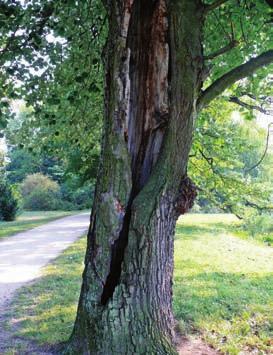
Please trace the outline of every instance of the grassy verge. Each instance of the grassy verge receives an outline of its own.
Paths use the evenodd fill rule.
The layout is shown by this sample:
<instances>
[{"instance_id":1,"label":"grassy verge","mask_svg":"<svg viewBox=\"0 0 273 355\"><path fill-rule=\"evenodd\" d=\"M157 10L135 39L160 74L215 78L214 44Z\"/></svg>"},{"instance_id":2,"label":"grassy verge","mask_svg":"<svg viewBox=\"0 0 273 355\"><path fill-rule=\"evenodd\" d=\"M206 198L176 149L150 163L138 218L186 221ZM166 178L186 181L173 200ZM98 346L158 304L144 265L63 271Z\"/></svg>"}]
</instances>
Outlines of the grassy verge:
<instances>
[{"instance_id":1,"label":"grassy verge","mask_svg":"<svg viewBox=\"0 0 273 355\"><path fill-rule=\"evenodd\" d=\"M12 235L21 232L28 230L41 225L59 218L73 214L76 212L56 211L38 211L36 212L25 212L20 215L15 221L11 222L4 222L0 221L0 238Z\"/></svg>"},{"instance_id":2,"label":"grassy verge","mask_svg":"<svg viewBox=\"0 0 273 355\"><path fill-rule=\"evenodd\" d=\"M216 348L227 354L272 354L273 304L273 252L271 248L256 243L250 240L243 240L234 236L229 230L234 217L227 215L188 215L178 221L175 245L174 310L182 331L188 335L201 334L205 340ZM44 277L31 286L21 289L12 309L12 323L18 324L18 334L42 344L46 343L53 344L67 339L72 329L75 315L81 280L82 264L85 246L85 238L82 238L44 270Z\"/></svg>"},{"instance_id":3,"label":"grassy verge","mask_svg":"<svg viewBox=\"0 0 273 355\"><path fill-rule=\"evenodd\" d=\"M189 333L200 332L207 341L223 352L229 354L247 354L252 352L258 354L272 353L273 307L273 250L250 240L243 240L236 237L230 232L234 227L233 215L196 215L186 215L178 221L175 245L175 268L174 311L183 331Z\"/></svg>"}]
</instances>

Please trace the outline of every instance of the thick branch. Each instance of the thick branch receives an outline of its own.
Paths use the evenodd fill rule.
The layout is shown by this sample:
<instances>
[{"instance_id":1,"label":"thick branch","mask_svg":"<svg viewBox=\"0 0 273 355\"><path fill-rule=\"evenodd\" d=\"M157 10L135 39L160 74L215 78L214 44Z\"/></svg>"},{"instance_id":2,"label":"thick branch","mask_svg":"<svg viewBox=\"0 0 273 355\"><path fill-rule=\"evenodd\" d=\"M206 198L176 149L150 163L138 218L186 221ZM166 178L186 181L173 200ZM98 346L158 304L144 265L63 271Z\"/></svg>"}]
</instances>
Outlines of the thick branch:
<instances>
[{"instance_id":1,"label":"thick branch","mask_svg":"<svg viewBox=\"0 0 273 355\"><path fill-rule=\"evenodd\" d=\"M249 61L233 69L218 79L212 84L203 92L199 98L198 103L198 110L200 110L223 92L229 87L233 84L239 80L251 75L258 69L269 64L273 63L273 49L263 53L255 58L250 59Z\"/></svg>"},{"instance_id":2,"label":"thick branch","mask_svg":"<svg viewBox=\"0 0 273 355\"><path fill-rule=\"evenodd\" d=\"M228 1L230 0L217 0L213 3L205 6L204 14L205 12L205 14L219 7L223 4L227 2Z\"/></svg>"},{"instance_id":3,"label":"thick branch","mask_svg":"<svg viewBox=\"0 0 273 355\"><path fill-rule=\"evenodd\" d=\"M237 40L233 40L225 46L210 54L204 57L205 60L211 60L227 52L237 46L239 42Z\"/></svg>"}]
</instances>

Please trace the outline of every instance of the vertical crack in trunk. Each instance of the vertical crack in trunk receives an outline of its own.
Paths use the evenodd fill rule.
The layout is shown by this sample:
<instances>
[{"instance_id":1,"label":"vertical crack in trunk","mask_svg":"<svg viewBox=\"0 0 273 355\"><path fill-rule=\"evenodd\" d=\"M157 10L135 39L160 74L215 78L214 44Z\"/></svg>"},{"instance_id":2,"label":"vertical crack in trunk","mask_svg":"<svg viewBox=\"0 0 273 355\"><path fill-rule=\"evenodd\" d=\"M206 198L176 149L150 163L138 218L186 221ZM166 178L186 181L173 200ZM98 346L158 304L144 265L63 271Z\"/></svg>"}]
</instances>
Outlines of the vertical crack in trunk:
<instances>
[{"instance_id":1,"label":"vertical crack in trunk","mask_svg":"<svg viewBox=\"0 0 273 355\"><path fill-rule=\"evenodd\" d=\"M114 243L112 247L112 253L111 257L110 270L105 283L102 294L101 299L101 304L105 306L112 297L116 287L119 284L121 272L121 268L124 257L124 253L128 243L128 236L131 217L131 208L133 199L131 197L124 216L123 225L118 238Z\"/></svg>"},{"instance_id":2,"label":"vertical crack in trunk","mask_svg":"<svg viewBox=\"0 0 273 355\"><path fill-rule=\"evenodd\" d=\"M146 183L159 156L169 116L168 90L169 59L167 10L165 0L158 0L154 1L138 0L132 4L130 20L128 21L127 52L129 64L126 68L126 73L122 72L121 76L129 81L129 96L127 89L122 92L124 100L128 105L128 116L124 125L123 135L131 158L132 180L132 189L123 220L123 224L118 238L113 245L109 272L103 290L101 298L101 304L106 305L113 295L116 287L120 282L121 271L125 252L128 242L128 237L132 212L131 208L134 199ZM124 87L128 87L128 82L125 82ZM128 15L127 8L124 13Z\"/></svg>"}]
</instances>

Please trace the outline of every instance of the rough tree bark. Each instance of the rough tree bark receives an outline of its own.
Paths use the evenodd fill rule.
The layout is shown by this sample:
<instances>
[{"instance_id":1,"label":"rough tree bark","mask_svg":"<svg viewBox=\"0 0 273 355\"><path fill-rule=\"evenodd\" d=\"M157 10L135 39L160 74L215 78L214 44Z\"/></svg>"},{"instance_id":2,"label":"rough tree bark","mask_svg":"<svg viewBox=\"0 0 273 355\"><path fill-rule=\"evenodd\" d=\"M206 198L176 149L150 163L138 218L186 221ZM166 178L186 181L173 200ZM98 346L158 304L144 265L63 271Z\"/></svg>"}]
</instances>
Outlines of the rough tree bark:
<instances>
[{"instance_id":1,"label":"rough tree bark","mask_svg":"<svg viewBox=\"0 0 273 355\"><path fill-rule=\"evenodd\" d=\"M197 113L197 107L202 107L238 78L248 75L255 66L257 61L235 75L218 79L216 87L211 86L201 95L202 78L204 70L202 47L202 37L203 17L207 10L199 0L104 0L109 16L109 37L106 50L105 120L102 159L91 218L83 282L75 327L65 353L92 354L175 354L174 339L174 321L172 311L173 237L176 218L191 207L196 194L195 189L186 175L189 151L191 146L194 119Z\"/></svg>"},{"instance_id":2,"label":"rough tree bark","mask_svg":"<svg viewBox=\"0 0 273 355\"><path fill-rule=\"evenodd\" d=\"M109 15L109 37L107 48L105 107L105 122L102 161L91 219L83 282L75 327L67 352L86 354L167 354L177 353L174 347L174 321L172 311L173 236L177 217L191 207L196 192L186 175L187 162L191 144L194 118L196 113L197 94L200 90L203 64L201 42L203 18L200 0L157 1L137 0L113 0L106 4Z\"/></svg>"},{"instance_id":3,"label":"rough tree bark","mask_svg":"<svg viewBox=\"0 0 273 355\"><path fill-rule=\"evenodd\" d=\"M75 327L67 352L86 354L176 354L173 344L174 336L174 321L172 311L173 236L177 217L191 207L195 194L195 189L186 176L187 162L192 139L193 123L196 112L197 95L200 90L203 64L201 42L202 22L202 7L199 0L158 1L136 0L113 0L106 4L109 15L109 36L107 47L105 106L105 122L102 161L92 214L83 282Z\"/></svg>"}]
</instances>

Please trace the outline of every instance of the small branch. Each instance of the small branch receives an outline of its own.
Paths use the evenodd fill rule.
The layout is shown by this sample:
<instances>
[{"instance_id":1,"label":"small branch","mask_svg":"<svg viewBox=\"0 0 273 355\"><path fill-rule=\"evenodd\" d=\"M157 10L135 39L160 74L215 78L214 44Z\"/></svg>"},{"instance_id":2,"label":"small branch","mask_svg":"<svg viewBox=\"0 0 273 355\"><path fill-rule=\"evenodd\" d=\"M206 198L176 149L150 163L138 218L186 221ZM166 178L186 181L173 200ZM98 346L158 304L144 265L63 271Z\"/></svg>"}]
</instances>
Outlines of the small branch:
<instances>
[{"instance_id":1,"label":"small branch","mask_svg":"<svg viewBox=\"0 0 273 355\"><path fill-rule=\"evenodd\" d=\"M263 53L255 58L250 59L249 61L233 69L218 79L213 83L204 91L203 91L198 100L197 107L200 111L203 107L208 105L211 101L217 97L233 84L239 80L251 75L257 70L262 67L267 65L273 63L273 50L269 50Z\"/></svg>"},{"instance_id":2,"label":"small branch","mask_svg":"<svg viewBox=\"0 0 273 355\"><path fill-rule=\"evenodd\" d=\"M238 97L233 96L229 98L229 101L247 109L254 110L256 110L264 114L269 115L270 115L270 111L265 109L260 106L256 105L252 105L240 100Z\"/></svg>"},{"instance_id":3,"label":"small branch","mask_svg":"<svg viewBox=\"0 0 273 355\"><path fill-rule=\"evenodd\" d=\"M213 3L208 5L205 5L204 14L206 14L211 11L219 7L223 4L227 2L228 1L230 0L217 0Z\"/></svg>"},{"instance_id":4,"label":"small branch","mask_svg":"<svg viewBox=\"0 0 273 355\"><path fill-rule=\"evenodd\" d=\"M214 171L213 166L213 158L209 157L206 156L204 152L200 149L198 149L201 155L207 162L210 166L212 170L213 171Z\"/></svg>"},{"instance_id":5,"label":"small branch","mask_svg":"<svg viewBox=\"0 0 273 355\"><path fill-rule=\"evenodd\" d=\"M261 101L262 99L263 103L263 104L270 105L272 105L273 101L273 97L271 96L261 95L257 97L251 93L246 92L242 92L240 96L241 97L246 96L255 101ZM271 114L271 110L269 110L270 115Z\"/></svg>"},{"instance_id":6,"label":"small branch","mask_svg":"<svg viewBox=\"0 0 273 355\"><path fill-rule=\"evenodd\" d=\"M217 12L213 11L213 14L216 20L218 25L222 30L228 40L231 41L233 37L230 34L227 30L225 26L224 27L221 21L221 19L218 15Z\"/></svg>"},{"instance_id":7,"label":"small branch","mask_svg":"<svg viewBox=\"0 0 273 355\"><path fill-rule=\"evenodd\" d=\"M244 92L243 91L241 96L247 96L253 100L257 100L257 97L250 93Z\"/></svg>"},{"instance_id":8,"label":"small branch","mask_svg":"<svg viewBox=\"0 0 273 355\"><path fill-rule=\"evenodd\" d=\"M261 212L264 211L268 211L273 209L273 206L263 206L257 205L257 204L247 200L245 202L245 206L248 206L256 209Z\"/></svg>"},{"instance_id":9,"label":"small branch","mask_svg":"<svg viewBox=\"0 0 273 355\"><path fill-rule=\"evenodd\" d=\"M243 172L248 173L260 165L263 161L267 153L269 145L270 132L270 128L273 124L273 122L271 122L268 126L267 136L266 140L266 144L264 152L262 155L262 156L256 164L250 168L247 169Z\"/></svg>"},{"instance_id":10,"label":"small branch","mask_svg":"<svg viewBox=\"0 0 273 355\"><path fill-rule=\"evenodd\" d=\"M214 52L204 57L205 60L211 60L229 51L238 45L239 42L236 40L232 40L230 43Z\"/></svg>"},{"instance_id":11,"label":"small branch","mask_svg":"<svg viewBox=\"0 0 273 355\"><path fill-rule=\"evenodd\" d=\"M207 157L203 151L199 148L198 150L200 153L203 159L206 161L210 168L213 174L216 174L223 182L224 180L225 179L223 175L218 171L217 170L214 165L214 161L212 157Z\"/></svg>"}]
</instances>

